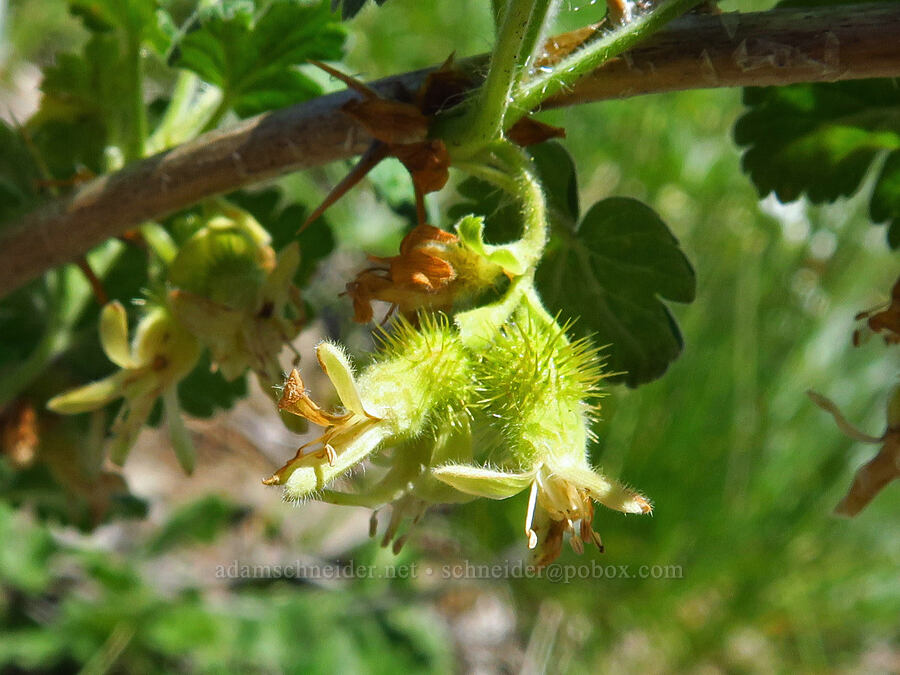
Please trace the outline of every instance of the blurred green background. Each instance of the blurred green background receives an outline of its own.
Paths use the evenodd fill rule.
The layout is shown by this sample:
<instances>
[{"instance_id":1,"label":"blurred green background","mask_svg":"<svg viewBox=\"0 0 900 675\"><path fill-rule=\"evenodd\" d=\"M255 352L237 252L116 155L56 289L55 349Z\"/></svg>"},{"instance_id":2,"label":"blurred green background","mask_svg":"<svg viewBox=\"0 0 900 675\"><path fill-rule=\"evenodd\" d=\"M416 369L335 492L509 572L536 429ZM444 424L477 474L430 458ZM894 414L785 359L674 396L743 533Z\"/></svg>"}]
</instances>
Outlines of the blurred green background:
<instances>
[{"instance_id":1,"label":"blurred green background","mask_svg":"<svg viewBox=\"0 0 900 675\"><path fill-rule=\"evenodd\" d=\"M116 521L85 534L0 503L0 669L4 672L397 672L900 673L900 489L891 485L853 521L830 515L857 469L876 449L847 440L804 393L812 388L836 400L851 420L874 435L882 432L887 394L897 375L896 355L875 340L859 349L850 347L854 313L883 302L899 269L884 243L884 232L865 219L866 187L856 198L825 207L761 200L743 173L730 130L741 109L739 90L720 90L645 97L546 113L543 120L567 128L565 144L577 161L583 205L613 194L637 197L652 205L675 232L698 272L698 299L690 307L673 307L685 335L685 352L661 380L636 390L611 388L592 460L651 497L656 509L651 519L598 510L595 522L607 552L563 553L564 574L590 573L567 583L494 574L487 578L443 578L470 565L497 564L513 572L527 554L522 528L527 495L502 502L481 502L429 512L397 557L367 538L369 512L348 507L285 505L258 480L290 450L267 445L265 410L248 405L191 429L203 439L196 478L181 477L162 438L149 433L124 472L133 492L149 504L147 520ZM492 41L486 0L390 0L382 9L366 8L351 24L346 69L365 79L485 51ZM411 191L397 167L385 166L332 212L330 220L342 246L319 276L312 297L327 317L350 313L333 271L361 261L360 251L390 252L408 223L392 206L392 195ZM81 39L59 0L17 0L6 3L0 108L26 104L38 83L35 67ZM274 578L241 573L240 566L284 565L309 571L349 562L374 568L365 578ZM289 192L312 202L347 169L337 165L280 181ZM564 28L596 21L602 11L592 2L572 1L559 18ZM641 566L674 566L674 578L621 578L619 565L636 575ZM452 186L429 206L439 214L454 200ZM729 4L724 9L763 9L758 3ZM361 332L349 342L365 345Z\"/></svg>"}]
</instances>

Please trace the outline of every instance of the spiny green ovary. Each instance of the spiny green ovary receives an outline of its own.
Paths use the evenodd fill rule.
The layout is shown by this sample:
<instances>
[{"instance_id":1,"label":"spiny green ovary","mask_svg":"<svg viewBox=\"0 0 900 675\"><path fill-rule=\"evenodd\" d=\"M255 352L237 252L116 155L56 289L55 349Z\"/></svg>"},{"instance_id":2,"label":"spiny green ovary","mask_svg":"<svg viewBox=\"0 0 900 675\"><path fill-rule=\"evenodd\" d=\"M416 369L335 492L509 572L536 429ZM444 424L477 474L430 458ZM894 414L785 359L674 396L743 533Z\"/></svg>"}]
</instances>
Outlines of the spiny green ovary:
<instances>
[{"instance_id":1,"label":"spiny green ovary","mask_svg":"<svg viewBox=\"0 0 900 675\"><path fill-rule=\"evenodd\" d=\"M368 367L360 377L359 385L367 403L373 405L375 415L383 414L398 436L412 438L424 431L428 424L444 421L457 422L466 415L466 406L473 390L471 361L456 332L445 319L422 315L419 330L404 321L399 322L391 335L382 336L383 344L375 362Z\"/></svg>"},{"instance_id":2,"label":"spiny green ovary","mask_svg":"<svg viewBox=\"0 0 900 675\"><path fill-rule=\"evenodd\" d=\"M517 468L528 469L537 457L545 457L548 453L571 455L573 448L585 449L588 436L588 426L597 409L596 400L600 396L599 383L603 376L601 360L596 349L586 340L571 342L565 337L565 327L538 322L526 316L506 325L492 346L479 358L476 375L479 385L479 406L493 424L499 425L509 453L508 462Z\"/></svg>"}]
</instances>

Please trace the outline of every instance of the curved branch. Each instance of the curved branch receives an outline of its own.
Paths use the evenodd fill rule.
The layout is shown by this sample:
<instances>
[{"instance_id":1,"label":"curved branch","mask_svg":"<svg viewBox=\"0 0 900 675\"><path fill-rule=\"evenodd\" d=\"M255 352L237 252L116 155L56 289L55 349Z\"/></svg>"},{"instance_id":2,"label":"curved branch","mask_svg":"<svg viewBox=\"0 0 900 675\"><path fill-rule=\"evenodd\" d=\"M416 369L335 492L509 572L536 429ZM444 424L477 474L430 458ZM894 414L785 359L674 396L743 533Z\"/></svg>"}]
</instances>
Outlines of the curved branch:
<instances>
[{"instance_id":1,"label":"curved branch","mask_svg":"<svg viewBox=\"0 0 900 675\"><path fill-rule=\"evenodd\" d=\"M365 150L371 139L339 109L354 94L340 91L302 104L260 115L227 129L211 132L183 145L135 163L118 172L92 180L66 197L47 203L0 233L0 297L52 267L75 259L99 243L145 221L157 219L209 197L287 173L354 156ZM900 76L900 2L825 8L776 10L751 14L689 15L674 21L639 47L583 78L573 90L546 102L545 108L653 93L700 88L771 85ZM429 71L423 70L380 80L372 86L389 97L399 87L414 92ZM556 38L561 44L578 38L570 35ZM483 63L484 57L474 57L469 64Z\"/></svg>"}]
</instances>

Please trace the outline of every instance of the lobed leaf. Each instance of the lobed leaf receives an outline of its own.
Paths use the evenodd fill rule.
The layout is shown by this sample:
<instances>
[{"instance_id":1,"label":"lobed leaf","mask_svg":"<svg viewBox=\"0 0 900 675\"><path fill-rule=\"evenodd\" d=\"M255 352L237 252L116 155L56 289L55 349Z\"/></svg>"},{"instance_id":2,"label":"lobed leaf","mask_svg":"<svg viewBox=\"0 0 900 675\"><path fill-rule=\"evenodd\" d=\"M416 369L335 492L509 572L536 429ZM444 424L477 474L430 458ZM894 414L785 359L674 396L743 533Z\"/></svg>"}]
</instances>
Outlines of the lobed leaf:
<instances>
[{"instance_id":1,"label":"lobed leaf","mask_svg":"<svg viewBox=\"0 0 900 675\"><path fill-rule=\"evenodd\" d=\"M11 220L34 207L39 200L38 191L40 172L20 130L15 129L0 120L0 224Z\"/></svg>"},{"instance_id":2,"label":"lobed leaf","mask_svg":"<svg viewBox=\"0 0 900 675\"><path fill-rule=\"evenodd\" d=\"M368 0L331 0L331 8L333 12L340 8L343 20L347 20L353 18L365 5ZM379 6L383 5L387 0L373 0Z\"/></svg>"},{"instance_id":3,"label":"lobed leaf","mask_svg":"<svg viewBox=\"0 0 900 675\"><path fill-rule=\"evenodd\" d=\"M695 275L677 240L656 213L642 202L628 198L608 198L594 205L586 214L575 232L559 234L538 269L536 279L541 294L551 311L560 311L565 317L580 317L575 329L592 334L598 345L610 345L608 367L617 374L610 379L621 380L633 387L659 377L682 350L683 342L677 324L662 299L691 303L695 294Z\"/></svg>"},{"instance_id":4,"label":"lobed leaf","mask_svg":"<svg viewBox=\"0 0 900 675\"><path fill-rule=\"evenodd\" d=\"M109 145L121 147L134 137L136 121L130 105L133 74L126 68L110 67L121 60L120 42L114 34L102 33L91 37L80 54L62 54L57 56L55 64L44 69L40 108L25 126L52 177L70 179L82 166L97 174L106 171L104 152Z\"/></svg>"},{"instance_id":5,"label":"lobed leaf","mask_svg":"<svg viewBox=\"0 0 900 675\"><path fill-rule=\"evenodd\" d=\"M895 150L888 155L876 182L870 202L870 216L875 223L887 223L888 229L888 242L891 249L896 249L900 244L900 150Z\"/></svg>"},{"instance_id":6,"label":"lobed leaf","mask_svg":"<svg viewBox=\"0 0 900 675\"><path fill-rule=\"evenodd\" d=\"M888 239L892 248L900 244L900 186L896 153L900 148L900 79L874 79L847 82L793 85L787 87L745 89L744 101L750 108L736 123L734 133L736 142L745 148L742 164L762 196L772 192L783 202L793 201L805 195L814 203L829 202L856 192L872 164L885 151L893 152L877 180L870 207L872 221L889 223Z\"/></svg>"},{"instance_id":7,"label":"lobed leaf","mask_svg":"<svg viewBox=\"0 0 900 675\"><path fill-rule=\"evenodd\" d=\"M322 92L321 88L295 67L311 60L335 60L341 57L345 32L325 1L313 6L296 0L275 0L270 3L256 3L249 0L225 0L200 11L193 26L176 46L170 59L172 65L194 71L204 80L222 89L225 101L238 115L245 117L312 98Z\"/></svg>"},{"instance_id":8,"label":"lobed leaf","mask_svg":"<svg viewBox=\"0 0 900 675\"><path fill-rule=\"evenodd\" d=\"M98 33L109 32L118 30L123 31L132 38L139 41L149 37L154 37L159 26L157 0L68 0L68 5L71 13L81 18L86 28L92 32Z\"/></svg>"}]
</instances>

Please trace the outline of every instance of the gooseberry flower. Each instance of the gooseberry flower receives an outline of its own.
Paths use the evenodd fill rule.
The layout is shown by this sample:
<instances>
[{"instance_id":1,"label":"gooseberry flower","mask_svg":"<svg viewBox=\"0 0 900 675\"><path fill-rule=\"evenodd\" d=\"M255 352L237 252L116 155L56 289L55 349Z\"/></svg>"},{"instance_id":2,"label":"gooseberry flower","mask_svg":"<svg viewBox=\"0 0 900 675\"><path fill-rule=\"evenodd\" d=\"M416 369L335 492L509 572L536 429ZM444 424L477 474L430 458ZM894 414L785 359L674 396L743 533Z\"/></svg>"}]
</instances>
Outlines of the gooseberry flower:
<instances>
[{"instance_id":1,"label":"gooseberry flower","mask_svg":"<svg viewBox=\"0 0 900 675\"><path fill-rule=\"evenodd\" d=\"M813 391L807 391L808 395L815 404L832 415L840 431L850 438L857 441L881 446L879 452L870 460L859 468L846 495L835 508L834 514L851 517L856 516L889 484L900 477L900 387L894 388L886 410L887 425L885 431L879 436L869 435L850 424L833 401ZM900 294L895 295L900 299Z\"/></svg>"},{"instance_id":2,"label":"gooseberry flower","mask_svg":"<svg viewBox=\"0 0 900 675\"><path fill-rule=\"evenodd\" d=\"M571 452L551 454L533 466L529 471L516 473L495 470L490 468L464 465L447 465L433 469L434 477L467 494L494 499L506 499L526 489L530 490L524 528L530 549L535 549L535 564L542 567L555 559L560 553L564 534L569 531L572 547L579 553L583 551L583 543L593 543L602 551L601 537L591 528L594 512L592 500L624 513L645 514L651 512L652 506L643 496L605 477L590 467L584 457L584 449L570 448Z\"/></svg>"},{"instance_id":3,"label":"gooseberry flower","mask_svg":"<svg viewBox=\"0 0 900 675\"><path fill-rule=\"evenodd\" d=\"M565 337L569 325L559 326L526 304L498 333L494 342L482 355L477 368L481 415L497 428L502 448L492 454L498 459L494 466L451 464L434 468L432 476L465 493L502 500L529 488L530 496L525 525L529 548L536 549L536 565L546 565L560 553L564 532L570 532L572 548L581 553L584 542L601 546L600 537L592 530L593 500L623 513L649 513L652 505L642 496L592 469L586 456L591 424L598 410L599 384L604 376L600 354L587 340L570 341Z\"/></svg>"},{"instance_id":4,"label":"gooseberry flower","mask_svg":"<svg viewBox=\"0 0 900 675\"><path fill-rule=\"evenodd\" d=\"M169 282L177 288L170 293L169 301L174 313L186 328L210 349L215 366L226 379L232 380L244 374L248 368L255 372L266 390L281 382L282 372L278 359L282 347L296 337L303 323L303 306L293 280L300 263L300 250L296 242L285 247L277 257L271 247L269 234L246 212L227 204L222 206L225 214L212 218L182 246L169 271Z\"/></svg>"},{"instance_id":5,"label":"gooseberry flower","mask_svg":"<svg viewBox=\"0 0 900 675\"><path fill-rule=\"evenodd\" d=\"M201 352L200 344L172 315L168 308L162 305L150 306L139 323L133 340L129 343L126 311L120 302L114 301L103 308L100 317L100 340L107 357L121 369L108 377L52 398L47 405L50 410L63 414L76 414L99 409L120 397L125 400L112 428L113 438L109 453L111 461L122 464L151 412L157 399L162 398L172 444L183 469L189 473L193 470L194 458L193 448L181 418L177 395L177 385L196 365Z\"/></svg>"},{"instance_id":6,"label":"gooseberry flower","mask_svg":"<svg viewBox=\"0 0 900 675\"><path fill-rule=\"evenodd\" d=\"M316 347L319 364L333 385L343 406L343 410L329 412L322 409L306 392L300 373L295 368L285 384L279 408L324 427L322 436L299 449L294 457L263 483L270 485L283 485L286 499L298 500L325 489L332 481L363 461L377 449L401 446L431 430L439 419L457 419L465 415L464 404L470 392L470 370L467 356L456 334L445 318L426 315L417 329L403 319L396 322L394 333L383 336L383 345L376 360L357 378L347 357L341 348L327 341Z\"/></svg>"}]
</instances>

